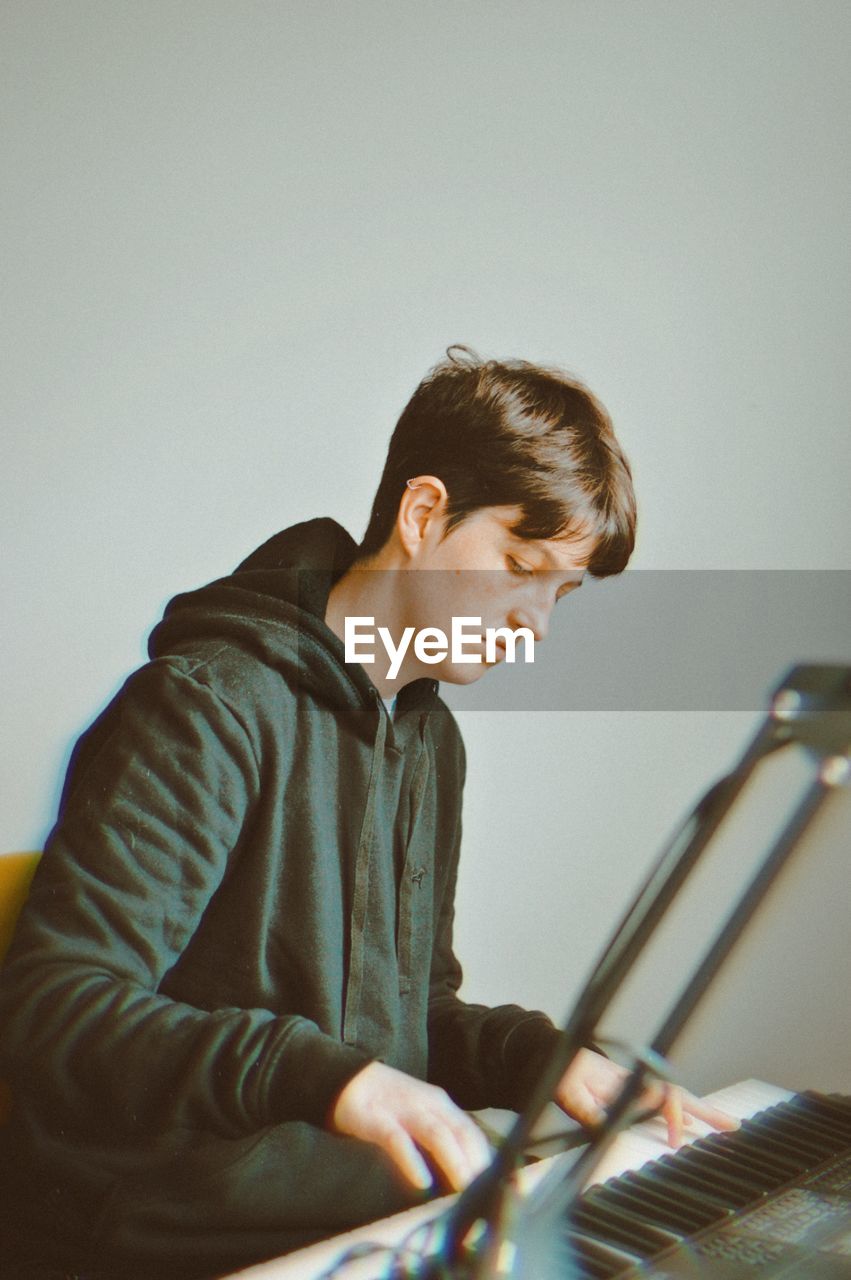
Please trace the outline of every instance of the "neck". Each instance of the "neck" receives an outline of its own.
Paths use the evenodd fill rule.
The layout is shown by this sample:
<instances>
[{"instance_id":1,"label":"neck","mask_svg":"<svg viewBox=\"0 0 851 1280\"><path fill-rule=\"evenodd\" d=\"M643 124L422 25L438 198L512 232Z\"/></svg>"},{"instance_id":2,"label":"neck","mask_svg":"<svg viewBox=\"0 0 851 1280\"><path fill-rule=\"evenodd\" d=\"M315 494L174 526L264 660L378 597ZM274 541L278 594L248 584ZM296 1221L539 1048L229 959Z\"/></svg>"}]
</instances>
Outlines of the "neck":
<instances>
[{"instance_id":1,"label":"neck","mask_svg":"<svg viewBox=\"0 0 851 1280\"><path fill-rule=\"evenodd\" d=\"M335 583L329 595L324 623L345 643L345 618L350 617L373 617L375 631L383 625L396 638L405 630L401 603L404 598L400 577L405 571L401 565L393 562L390 555L380 553L369 561L357 562ZM406 656L395 679L388 677L389 663L384 646L376 645L373 663L363 665L364 670L383 698L393 698L405 684L423 674L414 658Z\"/></svg>"}]
</instances>

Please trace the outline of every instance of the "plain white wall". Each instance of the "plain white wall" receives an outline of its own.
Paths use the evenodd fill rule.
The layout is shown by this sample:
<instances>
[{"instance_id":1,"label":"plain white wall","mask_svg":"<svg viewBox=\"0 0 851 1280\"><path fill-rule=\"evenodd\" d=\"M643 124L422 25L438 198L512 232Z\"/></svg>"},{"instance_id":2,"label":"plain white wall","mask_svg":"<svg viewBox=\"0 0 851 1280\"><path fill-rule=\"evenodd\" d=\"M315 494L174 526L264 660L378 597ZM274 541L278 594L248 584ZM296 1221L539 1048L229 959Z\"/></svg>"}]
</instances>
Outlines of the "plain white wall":
<instances>
[{"instance_id":1,"label":"plain white wall","mask_svg":"<svg viewBox=\"0 0 851 1280\"><path fill-rule=\"evenodd\" d=\"M848 66L851 11L842 0L813 5L785 0L668 0L271 3L266 0L7 0L0 15L4 248L3 521L3 848L38 847L51 822L69 744L143 654L143 639L169 595L221 574L277 528L314 514L332 514L360 534L395 417L416 382L449 342L562 364L585 379L609 406L634 466L641 503L638 568L849 569ZM737 753L756 720L750 713L460 713L470 764L458 941L471 998L521 999L560 1016L672 822ZM752 1011L771 1005L760 970L683 1045L683 1068L696 1088L753 1073L786 1084L850 1087L847 824L838 823L795 929L795 966L771 1036L757 1031Z\"/></svg>"}]
</instances>

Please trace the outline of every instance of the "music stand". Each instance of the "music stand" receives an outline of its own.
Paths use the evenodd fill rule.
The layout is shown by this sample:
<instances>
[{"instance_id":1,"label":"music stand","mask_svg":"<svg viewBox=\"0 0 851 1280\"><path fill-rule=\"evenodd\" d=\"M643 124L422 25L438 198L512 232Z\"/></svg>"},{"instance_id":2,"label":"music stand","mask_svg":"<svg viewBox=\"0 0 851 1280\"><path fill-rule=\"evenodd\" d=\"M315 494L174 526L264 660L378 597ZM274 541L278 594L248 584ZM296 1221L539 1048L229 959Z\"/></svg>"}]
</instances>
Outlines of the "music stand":
<instances>
[{"instance_id":1,"label":"music stand","mask_svg":"<svg viewBox=\"0 0 851 1280\"><path fill-rule=\"evenodd\" d=\"M573 1008L528 1103L488 1167L433 1226L429 1236L440 1241L434 1254L422 1260L421 1270L403 1272L420 1280L505 1280L565 1280L572 1272L556 1226L577 1196L595 1165L619 1132L633 1120L631 1110L651 1074L665 1074L666 1057L770 887L798 845L827 796L851 779L851 666L806 664L793 667L774 690L768 713L736 766L705 793L667 844L611 938ZM801 745L816 767L809 787L722 924L645 1051L641 1052L602 1122L567 1171L557 1163L525 1200L520 1201L512 1181L541 1113L553 1097L560 1079L580 1048L594 1040L599 1021L758 765L768 756L789 745Z\"/></svg>"}]
</instances>

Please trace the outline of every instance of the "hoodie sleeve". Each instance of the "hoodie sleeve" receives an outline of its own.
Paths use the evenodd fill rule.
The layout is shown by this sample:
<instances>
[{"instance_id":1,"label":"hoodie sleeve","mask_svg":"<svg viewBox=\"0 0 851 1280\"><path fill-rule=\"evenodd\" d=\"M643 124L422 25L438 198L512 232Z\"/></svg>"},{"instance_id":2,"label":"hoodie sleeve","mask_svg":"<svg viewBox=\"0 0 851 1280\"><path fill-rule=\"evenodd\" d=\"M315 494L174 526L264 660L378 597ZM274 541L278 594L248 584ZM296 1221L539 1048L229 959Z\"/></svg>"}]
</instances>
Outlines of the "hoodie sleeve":
<instances>
[{"instance_id":1,"label":"hoodie sleeve","mask_svg":"<svg viewBox=\"0 0 851 1280\"><path fill-rule=\"evenodd\" d=\"M461 802L466 769L463 744L456 726L454 775L457 789L457 803L439 903L430 981L428 1029L429 1053L429 1080L445 1089L459 1105L469 1110L490 1107L521 1109L558 1037L557 1029L546 1014L512 1005L489 1007L464 1002L458 996L463 974L453 949L454 904L461 840Z\"/></svg>"},{"instance_id":2,"label":"hoodie sleeve","mask_svg":"<svg viewBox=\"0 0 851 1280\"><path fill-rule=\"evenodd\" d=\"M291 1118L322 1123L333 1098L370 1058L324 1034L311 1020L261 1009L218 1008L209 1012L172 1000L158 991L235 860L259 785L258 766L250 737L236 713L214 691L169 661L157 660L136 673L80 746L67 784L61 816L47 846L3 972L1 1018L4 1030L1 1066L13 1085L64 1126L100 1124L149 1133L184 1125L234 1135Z\"/></svg>"}]
</instances>

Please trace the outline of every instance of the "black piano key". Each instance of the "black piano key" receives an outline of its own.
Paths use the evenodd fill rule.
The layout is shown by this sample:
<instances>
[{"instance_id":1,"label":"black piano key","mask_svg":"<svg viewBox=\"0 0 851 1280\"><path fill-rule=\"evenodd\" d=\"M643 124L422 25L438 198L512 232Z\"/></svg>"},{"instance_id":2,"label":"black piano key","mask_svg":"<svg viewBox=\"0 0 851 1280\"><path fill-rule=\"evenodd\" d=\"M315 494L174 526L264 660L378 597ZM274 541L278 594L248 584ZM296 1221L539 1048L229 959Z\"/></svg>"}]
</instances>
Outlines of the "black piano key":
<instances>
[{"instance_id":1,"label":"black piano key","mask_svg":"<svg viewBox=\"0 0 851 1280\"><path fill-rule=\"evenodd\" d=\"M619 1263L614 1265L610 1259L601 1259L599 1252L594 1250L594 1242L583 1239L579 1233L569 1230L567 1234L568 1243L576 1264L581 1270L583 1275L595 1280L607 1280L626 1268Z\"/></svg>"},{"instance_id":2,"label":"black piano key","mask_svg":"<svg viewBox=\"0 0 851 1280\"><path fill-rule=\"evenodd\" d=\"M589 1194L571 1211L571 1222L581 1229L585 1229L606 1241L635 1251L646 1261L679 1241L671 1233L656 1228L650 1223L634 1215L601 1202L600 1198Z\"/></svg>"},{"instance_id":3,"label":"black piano key","mask_svg":"<svg viewBox=\"0 0 851 1280\"><path fill-rule=\"evenodd\" d=\"M780 1184L795 1176L801 1162L787 1156L779 1157L776 1152L768 1151L748 1133L714 1133L698 1140L695 1146L706 1146L726 1152L735 1160L745 1161L755 1169L762 1169L766 1175L777 1179Z\"/></svg>"},{"instance_id":4,"label":"black piano key","mask_svg":"<svg viewBox=\"0 0 851 1280\"><path fill-rule=\"evenodd\" d=\"M585 1201L615 1216L626 1224L642 1223L648 1232L652 1232L652 1237L648 1235L648 1243L656 1250L678 1244L685 1237L683 1230L674 1230L661 1223L656 1223L646 1214L638 1210L637 1206L625 1203L610 1195L607 1187L598 1185L591 1188L585 1195Z\"/></svg>"},{"instance_id":5,"label":"black piano key","mask_svg":"<svg viewBox=\"0 0 851 1280\"><path fill-rule=\"evenodd\" d=\"M589 1210L583 1204L575 1206L571 1213L571 1230L581 1231L595 1241L624 1252L630 1257L632 1265L647 1261L652 1255L652 1251L642 1247L617 1228Z\"/></svg>"},{"instance_id":6,"label":"black piano key","mask_svg":"<svg viewBox=\"0 0 851 1280\"><path fill-rule=\"evenodd\" d=\"M728 1194L711 1179L701 1174L699 1175L681 1165L670 1167L663 1166L659 1160L652 1171L654 1177L668 1177L673 1185L701 1196L706 1200L715 1204L719 1218L741 1208L737 1198Z\"/></svg>"},{"instance_id":7,"label":"black piano key","mask_svg":"<svg viewBox=\"0 0 851 1280\"><path fill-rule=\"evenodd\" d=\"M847 1116L851 1115L851 1095L843 1095L833 1092L829 1094L809 1092L804 1096L810 1097L813 1096L826 1103L830 1104L842 1112Z\"/></svg>"},{"instance_id":8,"label":"black piano key","mask_svg":"<svg viewBox=\"0 0 851 1280\"><path fill-rule=\"evenodd\" d=\"M767 1115L761 1118L743 1121L740 1132L753 1135L760 1144L764 1144L767 1149L796 1162L797 1173L803 1172L812 1166L815 1156L809 1147L804 1147L786 1132L782 1128L775 1117Z\"/></svg>"},{"instance_id":9,"label":"black piano key","mask_svg":"<svg viewBox=\"0 0 851 1280\"><path fill-rule=\"evenodd\" d=\"M622 1177L601 1187L601 1192L606 1202L625 1209L658 1224L685 1241L704 1225L681 1207L673 1205L670 1199L650 1192L647 1187L640 1188L626 1184Z\"/></svg>"},{"instance_id":10,"label":"black piano key","mask_svg":"<svg viewBox=\"0 0 851 1280\"><path fill-rule=\"evenodd\" d=\"M742 1174L763 1190L773 1190L785 1184L788 1180L788 1172L773 1161L742 1143L736 1141L738 1134L713 1134L694 1143L692 1148L714 1152L721 1158L734 1164L736 1168L741 1169Z\"/></svg>"},{"instance_id":11,"label":"black piano key","mask_svg":"<svg viewBox=\"0 0 851 1280\"><path fill-rule=\"evenodd\" d=\"M799 1101L794 1098L779 1104L775 1109L776 1113L797 1123L807 1130L812 1129L822 1134L829 1140L842 1143L842 1139L839 1135L840 1126L836 1120L829 1119L815 1108L801 1106Z\"/></svg>"},{"instance_id":12,"label":"black piano key","mask_svg":"<svg viewBox=\"0 0 851 1280\"><path fill-rule=\"evenodd\" d=\"M798 1106L806 1112L813 1111L823 1116L834 1124L847 1138L851 1143L851 1106L848 1099L844 1099L836 1095L819 1094L812 1091L807 1091L796 1096L792 1104Z\"/></svg>"},{"instance_id":13,"label":"black piano key","mask_svg":"<svg viewBox=\"0 0 851 1280\"><path fill-rule=\"evenodd\" d=\"M618 1275L616 1271L588 1255L581 1242L571 1233L567 1231L566 1235L569 1249L572 1255L573 1268L578 1272L579 1280L607 1280L611 1277Z\"/></svg>"},{"instance_id":14,"label":"black piano key","mask_svg":"<svg viewBox=\"0 0 851 1280\"><path fill-rule=\"evenodd\" d=\"M753 1194L734 1178L730 1177L724 1169L719 1169L707 1156L695 1158L693 1153L687 1147L673 1156L662 1156L660 1162L674 1171L679 1178L690 1178L693 1184L716 1194L728 1208L741 1208L753 1201Z\"/></svg>"},{"instance_id":15,"label":"black piano key","mask_svg":"<svg viewBox=\"0 0 851 1280\"><path fill-rule=\"evenodd\" d=\"M835 1155L851 1146L851 1129L847 1130L842 1124L834 1122L830 1117L820 1114L813 1116L797 1110L794 1117L796 1121L808 1131L819 1133L831 1144Z\"/></svg>"},{"instance_id":16,"label":"black piano key","mask_svg":"<svg viewBox=\"0 0 851 1280\"><path fill-rule=\"evenodd\" d=\"M757 1164L750 1161L744 1153L734 1152L719 1144L714 1146L699 1142L691 1144L690 1150L702 1158L713 1161L719 1169L723 1169L749 1190L754 1201L777 1187L783 1181L777 1174L773 1175Z\"/></svg>"},{"instance_id":17,"label":"black piano key","mask_svg":"<svg viewBox=\"0 0 851 1280\"><path fill-rule=\"evenodd\" d=\"M746 1150L756 1153L760 1159L767 1160L782 1173L787 1181L799 1175L801 1171L801 1161L772 1141L765 1141L763 1137L742 1128L726 1138L736 1150Z\"/></svg>"},{"instance_id":18,"label":"black piano key","mask_svg":"<svg viewBox=\"0 0 851 1280\"><path fill-rule=\"evenodd\" d=\"M728 1216L731 1212L727 1204L701 1186L695 1186L691 1178L682 1178L663 1167L656 1161L643 1167L638 1174L625 1176L635 1179L638 1185L648 1185L658 1193L668 1195L672 1202L686 1208L690 1207L703 1217L703 1226L719 1222Z\"/></svg>"},{"instance_id":19,"label":"black piano key","mask_svg":"<svg viewBox=\"0 0 851 1280\"><path fill-rule=\"evenodd\" d=\"M573 1243L569 1242L569 1233L565 1232L564 1237L567 1242L565 1251L570 1253L570 1269L569 1274L572 1280L596 1280L599 1275L609 1276L609 1272L601 1272L598 1268L588 1265L576 1249Z\"/></svg>"},{"instance_id":20,"label":"black piano key","mask_svg":"<svg viewBox=\"0 0 851 1280\"><path fill-rule=\"evenodd\" d=\"M568 1229L568 1239L571 1246L582 1260L583 1264L597 1276L605 1278L614 1277L634 1266L642 1260L639 1254L602 1241L586 1231L576 1228L571 1224Z\"/></svg>"},{"instance_id":21,"label":"black piano key","mask_svg":"<svg viewBox=\"0 0 851 1280\"><path fill-rule=\"evenodd\" d=\"M829 1105L820 1105L821 1101L815 1095L811 1098L802 1095L798 1095L787 1103L790 1113L798 1116L808 1124L818 1125L827 1134L833 1136L843 1149L851 1143L851 1110Z\"/></svg>"},{"instance_id":22,"label":"black piano key","mask_svg":"<svg viewBox=\"0 0 851 1280\"><path fill-rule=\"evenodd\" d=\"M750 1123L761 1126L774 1137L782 1141L790 1151L798 1153L804 1162L804 1167L809 1168L824 1161L832 1152L820 1139L809 1133L798 1123L775 1111L763 1120L757 1119Z\"/></svg>"},{"instance_id":23,"label":"black piano key","mask_svg":"<svg viewBox=\"0 0 851 1280\"><path fill-rule=\"evenodd\" d=\"M824 1158L828 1158L844 1148L845 1143L842 1136L833 1128L826 1125L815 1116L806 1117L796 1110L791 1108L791 1104L783 1104L778 1109L778 1114L784 1122L798 1131L802 1139L810 1141L824 1151Z\"/></svg>"},{"instance_id":24,"label":"black piano key","mask_svg":"<svg viewBox=\"0 0 851 1280\"><path fill-rule=\"evenodd\" d=\"M705 1196L697 1197L689 1187L672 1187L661 1173L655 1179L650 1165L625 1175L618 1182L628 1194L648 1198L650 1202L672 1213L687 1223L691 1234L713 1224L723 1215L716 1204L706 1207Z\"/></svg>"}]
</instances>

